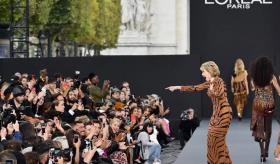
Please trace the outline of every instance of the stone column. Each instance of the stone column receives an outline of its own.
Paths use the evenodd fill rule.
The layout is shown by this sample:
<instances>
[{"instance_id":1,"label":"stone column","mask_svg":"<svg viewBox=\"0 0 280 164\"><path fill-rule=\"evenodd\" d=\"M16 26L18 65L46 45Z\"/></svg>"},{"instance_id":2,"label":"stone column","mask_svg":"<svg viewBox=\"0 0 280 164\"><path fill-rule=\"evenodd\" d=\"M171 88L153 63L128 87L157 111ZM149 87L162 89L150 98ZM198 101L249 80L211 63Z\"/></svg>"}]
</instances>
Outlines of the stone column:
<instances>
[{"instance_id":1,"label":"stone column","mask_svg":"<svg viewBox=\"0 0 280 164\"><path fill-rule=\"evenodd\" d=\"M175 53L180 54L189 54L190 52L190 32L189 34L190 26L190 10L189 8L190 4L190 0L176 0L176 34L177 52Z\"/></svg>"}]
</instances>

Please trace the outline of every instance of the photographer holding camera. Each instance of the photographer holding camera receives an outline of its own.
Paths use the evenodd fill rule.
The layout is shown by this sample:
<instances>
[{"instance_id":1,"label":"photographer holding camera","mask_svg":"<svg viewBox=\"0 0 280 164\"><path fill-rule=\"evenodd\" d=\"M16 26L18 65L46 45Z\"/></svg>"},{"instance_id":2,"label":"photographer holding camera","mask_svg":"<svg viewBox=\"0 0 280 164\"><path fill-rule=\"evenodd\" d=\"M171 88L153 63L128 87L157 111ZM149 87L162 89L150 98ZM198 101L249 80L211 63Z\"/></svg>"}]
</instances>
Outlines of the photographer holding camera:
<instances>
[{"instance_id":1,"label":"photographer holding camera","mask_svg":"<svg viewBox=\"0 0 280 164\"><path fill-rule=\"evenodd\" d=\"M103 105L103 99L107 98L106 97L109 93L110 81L108 80L104 80L102 90L98 85L99 83L99 79L98 75L94 74L95 73L91 73L88 75L88 79L90 83L90 85L88 87L89 94L92 98L96 104L97 106L101 106L102 103Z\"/></svg>"},{"instance_id":2,"label":"photographer holding camera","mask_svg":"<svg viewBox=\"0 0 280 164\"><path fill-rule=\"evenodd\" d=\"M31 103L26 100L25 99L25 93L24 89L20 86L15 86L12 91L13 95L13 99L9 100L8 104L10 105L10 108L6 109L3 113L4 116L4 113L8 113L7 115L12 114L10 113L15 113L16 119L16 120L21 121L37 122L39 120L35 119L34 120L35 115L32 108Z\"/></svg>"},{"instance_id":3,"label":"photographer holding camera","mask_svg":"<svg viewBox=\"0 0 280 164\"><path fill-rule=\"evenodd\" d=\"M194 111L194 110L190 108L184 111L183 112L180 117L179 132L180 142L181 148L180 147L181 151L184 147L186 142L188 142L196 128L198 127L200 123L198 118L195 116Z\"/></svg>"}]
</instances>

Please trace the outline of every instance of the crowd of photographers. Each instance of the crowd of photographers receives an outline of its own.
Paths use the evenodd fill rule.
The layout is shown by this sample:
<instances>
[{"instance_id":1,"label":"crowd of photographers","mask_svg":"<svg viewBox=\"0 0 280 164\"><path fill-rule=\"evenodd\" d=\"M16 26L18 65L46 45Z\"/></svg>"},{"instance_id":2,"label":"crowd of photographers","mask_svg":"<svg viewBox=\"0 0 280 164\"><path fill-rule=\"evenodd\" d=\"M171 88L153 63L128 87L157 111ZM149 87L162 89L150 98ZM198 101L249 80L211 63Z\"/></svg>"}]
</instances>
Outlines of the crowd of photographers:
<instances>
[{"instance_id":1,"label":"crowd of photographers","mask_svg":"<svg viewBox=\"0 0 280 164\"><path fill-rule=\"evenodd\" d=\"M163 102L159 96L154 94L141 98L131 94L130 86L128 82L124 82L118 87L110 87L110 81L105 80L100 88L98 75L91 73L86 78L80 79L78 71L73 77L64 77L58 73L51 77L45 69L40 71L40 77L24 73L16 73L10 80L1 82L1 96L0 107L1 111L0 154L0 162L15 161L22 163L34 164L59 163L57 164L72 163L96 163L100 164L112 163L117 164L150 163L160 163L160 155L161 149L167 147L169 142L173 140L170 136L169 122L164 116L170 112L164 107Z\"/></svg>"}]
</instances>

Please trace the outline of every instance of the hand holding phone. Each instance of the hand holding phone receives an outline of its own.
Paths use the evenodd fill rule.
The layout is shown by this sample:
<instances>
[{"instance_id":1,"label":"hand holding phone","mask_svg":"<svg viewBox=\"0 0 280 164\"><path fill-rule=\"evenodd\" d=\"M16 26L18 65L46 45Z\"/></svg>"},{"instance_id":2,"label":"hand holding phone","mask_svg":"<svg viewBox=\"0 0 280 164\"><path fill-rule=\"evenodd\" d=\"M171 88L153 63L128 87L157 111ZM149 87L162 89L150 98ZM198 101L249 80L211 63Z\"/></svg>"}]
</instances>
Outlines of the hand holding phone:
<instances>
[{"instance_id":1,"label":"hand holding phone","mask_svg":"<svg viewBox=\"0 0 280 164\"><path fill-rule=\"evenodd\" d=\"M74 143L77 143L79 139L79 135L78 134L74 134L74 138L73 136L74 140Z\"/></svg>"}]
</instances>

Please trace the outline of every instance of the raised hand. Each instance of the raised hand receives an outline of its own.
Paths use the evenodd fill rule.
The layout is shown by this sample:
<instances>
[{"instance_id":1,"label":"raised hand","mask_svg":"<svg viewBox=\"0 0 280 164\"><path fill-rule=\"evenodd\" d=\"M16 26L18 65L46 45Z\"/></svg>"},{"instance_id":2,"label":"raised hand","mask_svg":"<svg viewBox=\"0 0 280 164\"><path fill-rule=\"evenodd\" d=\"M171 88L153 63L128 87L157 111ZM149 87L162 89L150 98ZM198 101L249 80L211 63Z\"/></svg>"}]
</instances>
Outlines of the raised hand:
<instances>
[{"instance_id":1,"label":"raised hand","mask_svg":"<svg viewBox=\"0 0 280 164\"><path fill-rule=\"evenodd\" d=\"M1 139L2 139L6 138L7 134L7 131L5 127L2 127L1 130L0 135Z\"/></svg>"},{"instance_id":2,"label":"raised hand","mask_svg":"<svg viewBox=\"0 0 280 164\"><path fill-rule=\"evenodd\" d=\"M16 121L13 125L13 129L18 132L19 132L19 124L17 120Z\"/></svg>"},{"instance_id":3,"label":"raised hand","mask_svg":"<svg viewBox=\"0 0 280 164\"><path fill-rule=\"evenodd\" d=\"M73 144L76 149L79 149L81 145L81 140L79 136L78 140L79 141L75 143L73 140Z\"/></svg>"},{"instance_id":4,"label":"raised hand","mask_svg":"<svg viewBox=\"0 0 280 164\"><path fill-rule=\"evenodd\" d=\"M181 88L181 86L170 86L166 88L164 88L172 92L176 90L180 90Z\"/></svg>"},{"instance_id":5,"label":"raised hand","mask_svg":"<svg viewBox=\"0 0 280 164\"><path fill-rule=\"evenodd\" d=\"M110 81L108 80L104 80L103 85L104 90L105 89L109 88L110 84Z\"/></svg>"}]
</instances>

